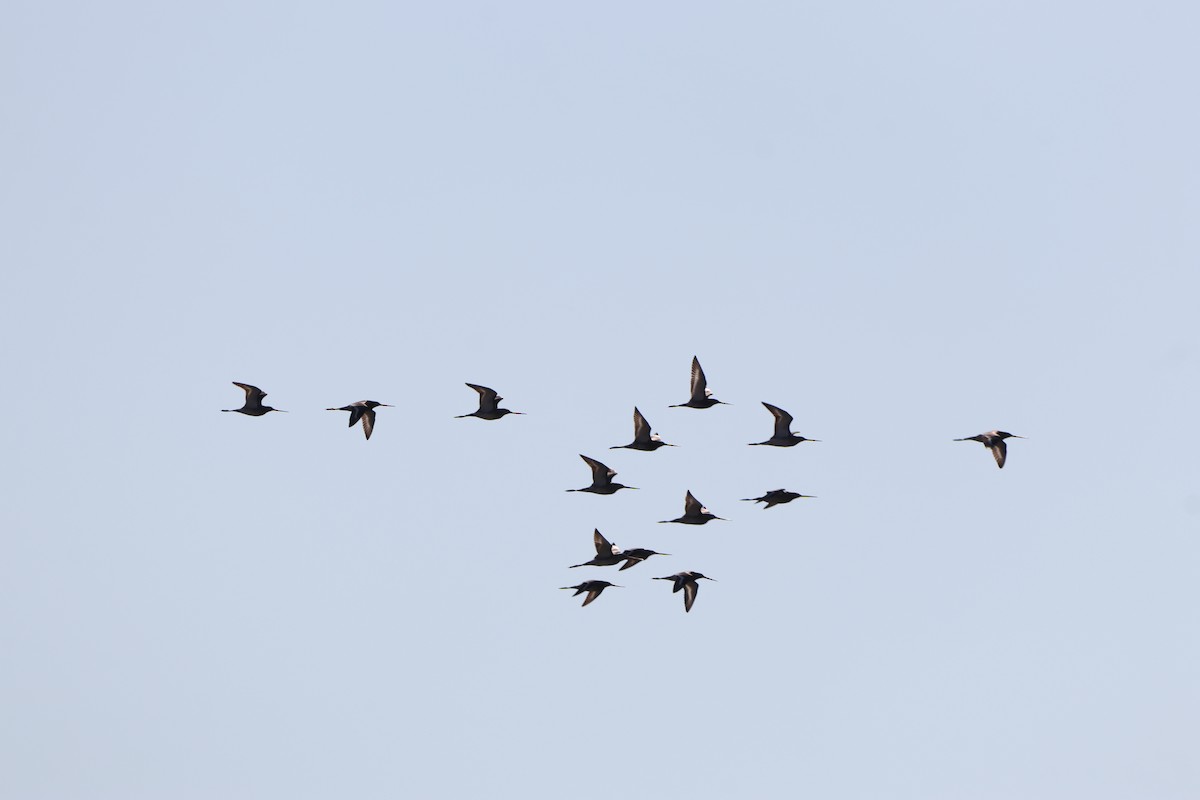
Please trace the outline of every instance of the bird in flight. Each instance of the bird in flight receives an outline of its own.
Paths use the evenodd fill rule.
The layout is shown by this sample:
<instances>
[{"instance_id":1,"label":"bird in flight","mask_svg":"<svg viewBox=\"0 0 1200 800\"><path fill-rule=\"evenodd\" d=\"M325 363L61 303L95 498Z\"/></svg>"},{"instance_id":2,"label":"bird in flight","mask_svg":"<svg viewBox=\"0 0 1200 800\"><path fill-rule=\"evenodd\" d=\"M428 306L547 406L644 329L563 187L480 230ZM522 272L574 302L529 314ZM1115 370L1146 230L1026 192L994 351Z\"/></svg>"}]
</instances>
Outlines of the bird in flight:
<instances>
[{"instance_id":1,"label":"bird in flight","mask_svg":"<svg viewBox=\"0 0 1200 800\"><path fill-rule=\"evenodd\" d=\"M580 454L580 456L592 470L593 480L591 485L583 488L565 490L571 492L587 492L606 495L613 494L621 489L634 489L638 488L611 481L618 473L596 460Z\"/></svg>"},{"instance_id":2,"label":"bird in flight","mask_svg":"<svg viewBox=\"0 0 1200 800\"><path fill-rule=\"evenodd\" d=\"M630 444L610 447L610 449L632 449L646 451L653 451L664 446L675 446L662 441L658 434L652 434L650 426L642 413L635 406L633 415L634 427L634 439Z\"/></svg>"},{"instance_id":3,"label":"bird in flight","mask_svg":"<svg viewBox=\"0 0 1200 800\"><path fill-rule=\"evenodd\" d=\"M585 592L588 593L581 606L586 606L594 600L608 587L623 588L607 581L599 580L588 580L574 586L564 587L560 587L561 589L574 590L573 597Z\"/></svg>"},{"instance_id":4,"label":"bird in flight","mask_svg":"<svg viewBox=\"0 0 1200 800\"><path fill-rule=\"evenodd\" d=\"M788 491L783 489L767 491L763 496L755 498L743 498L744 501L761 502L766 503L764 510L768 509L775 505L788 503L798 498L811 498L815 497Z\"/></svg>"},{"instance_id":5,"label":"bird in flight","mask_svg":"<svg viewBox=\"0 0 1200 800\"><path fill-rule=\"evenodd\" d=\"M329 408L325 410L340 410L350 412L349 427L353 427L361 419L365 436L369 440L372 434L376 416L375 408L380 407L392 407L391 405L369 400L355 402L339 408Z\"/></svg>"},{"instance_id":6,"label":"bird in flight","mask_svg":"<svg viewBox=\"0 0 1200 800\"><path fill-rule=\"evenodd\" d=\"M245 400L242 408L232 409L223 409L222 412L236 412L252 416L261 416L273 411L287 413L282 410L263 405L262 400L268 395L257 387L247 384L236 382L232 383L245 391Z\"/></svg>"},{"instance_id":7,"label":"bird in flight","mask_svg":"<svg viewBox=\"0 0 1200 800\"><path fill-rule=\"evenodd\" d=\"M622 549L610 542L595 528L594 533L594 544L597 555L589 561L570 566L574 568L584 566L612 566L625 560L626 556L622 554Z\"/></svg>"},{"instance_id":8,"label":"bird in flight","mask_svg":"<svg viewBox=\"0 0 1200 800\"><path fill-rule=\"evenodd\" d=\"M698 572L690 571L685 571L670 576L654 578L656 580L670 580L674 582L673 593L678 592L682 589L684 593L685 612L690 612L698 592L698 579L714 580Z\"/></svg>"},{"instance_id":9,"label":"bird in flight","mask_svg":"<svg viewBox=\"0 0 1200 800\"><path fill-rule=\"evenodd\" d=\"M957 441L977 441L990 449L999 468L1003 468L1005 464L1007 455L1007 447L1004 440L1008 438L1027 438L1003 431L995 430L972 436L953 440Z\"/></svg>"},{"instance_id":10,"label":"bird in flight","mask_svg":"<svg viewBox=\"0 0 1200 800\"><path fill-rule=\"evenodd\" d=\"M809 439L793 433L790 429L794 419L789 413L778 407L763 401L762 405L774 416L774 432L771 438L762 442L749 444L754 445L766 445L784 447L790 447L804 441L821 441Z\"/></svg>"},{"instance_id":11,"label":"bird in flight","mask_svg":"<svg viewBox=\"0 0 1200 800\"><path fill-rule=\"evenodd\" d=\"M670 406L671 407L685 407L701 409L705 409L717 404L727 404L712 397L712 392L707 387L707 381L697 357L694 356L691 371L691 396L687 402Z\"/></svg>"},{"instance_id":12,"label":"bird in flight","mask_svg":"<svg viewBox=\"0 0 1200 800\"><path fill-rule=\"evenodd\" d=\"M686 494L685 501L685 510L683 516L670 520L659 521L663 523L677 523L701 525L713 519L724 520L714 515L697 500L689 490Z\"/></svg>"},{"instance_id":13,"label":"bird in flight","mask_svg":"<svg viewBox=\"0 0 1200 800\"><path fill-rule=\"evenodd\" d=\"M469 414L456 416L456 418L476 417L487 420L496 420L508 414L523 415L524 412L517 412L502 408L498 408L498 403L504 399L496 393L493 389L475 384L465 383L469 387L479 393L479 408Z\"/></svg>"}]
</instances>

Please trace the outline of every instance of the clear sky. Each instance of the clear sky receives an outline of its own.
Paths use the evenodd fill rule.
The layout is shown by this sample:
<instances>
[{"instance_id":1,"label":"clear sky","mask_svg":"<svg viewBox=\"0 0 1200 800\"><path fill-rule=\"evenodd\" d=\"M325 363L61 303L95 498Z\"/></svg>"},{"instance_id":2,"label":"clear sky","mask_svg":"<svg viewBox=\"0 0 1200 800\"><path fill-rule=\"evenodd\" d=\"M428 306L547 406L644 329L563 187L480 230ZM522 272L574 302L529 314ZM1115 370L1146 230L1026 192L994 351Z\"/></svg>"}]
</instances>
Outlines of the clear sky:
<instances>
[{"instance_id":1,"label":"clear sky","mask_svg":"<svg viewBox=\"0 0 1200 800\"><path fill-rule=\"evenodd\" d=\"M1195 4L1078 2L746 3L98 3L11 1L0 25L0 317L7 381L0 531L0 796L38 798L735 797L1157 800L1200 797L1200 480L1191 433L1200 392L1200 117ZM629 570L566 567L590 558L593 527L621 545L671 552ZM565 493L590 479L578 453L599 457L640 490L607 497ZM808 443L789 449L746 447L771 433L764 399L791 411ZM495 387L523 417L453 420L476 406L466 381ZM363 399L385 401L371 442L326 408ZM726 407L682 410L693 354ZM689 568L710 574L690 615L659 577ZM1019 434L1001 471L981 445L951 440L998 427ZM627 452L635 404L675 449ZM234 380L260 385L286 414L244 418ZM698 527L655 524L679 514L688 488L725 521ZM592 577L621 583L586 608L559 587ZM819 497L764 511L740 499L782 487Z\"/></svg>"}]
</instances>

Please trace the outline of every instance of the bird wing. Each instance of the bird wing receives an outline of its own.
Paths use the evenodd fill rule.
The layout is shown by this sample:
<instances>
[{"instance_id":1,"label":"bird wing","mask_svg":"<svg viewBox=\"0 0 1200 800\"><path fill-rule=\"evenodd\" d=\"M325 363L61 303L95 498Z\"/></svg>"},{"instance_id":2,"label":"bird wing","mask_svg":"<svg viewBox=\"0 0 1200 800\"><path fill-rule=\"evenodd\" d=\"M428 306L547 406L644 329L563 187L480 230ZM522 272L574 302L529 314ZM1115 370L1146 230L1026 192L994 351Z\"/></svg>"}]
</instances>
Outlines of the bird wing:
<instances>
[{"instance_id":1,"label":"bird wing","mask_svg":"<svg viewBox=\"0 0 1200 800\"><path fill-rule=\"evenodd\" d=\"M256 386L236 382L232 383L245 391L247 404L259 404L268 395Z\"/></svg>"},{"instance_id":2,"label":"bird wing","mask_svg":"<svg viewBox=\"0 0 1200 800\"><path fill-rule=\"evenodd\" d=\"M501 398L497 394L493 389L478 385L467 383L466 385L479 393L479 411L484 412L488 412L495 411Z\"/></svg>"},{"instance_id":3,"label":"bird wing","mask_svg":"<svg viewBox=\"0 0 1200 800\"><path fill-rule=\"evenodd\" d=\"M692 364L691 375L691 397L692 401L703 401L707 396L706 390L707 386L706 377L696 356L694 356Z\"/></svg>"},{"instance_id":4,"label":"bird wing","mask_svg":"<svg viewBox=\"0 0 1200 800\"><path fill-rule=\"evenodd\" d=\"M605 587L603 586L597 587L593 586L587 589L587 596L581 606L587 606L600 595Z\"/></svg>"},{"instance_id":5,"label":"bird wing","mask_svg":"<svg viewBox=\"0 0 1200 800\"><path fill-rule=\"evenodd\" d=\"M685 612L690 612L691 608L695 601L698 590L698 583L694 580L687 580L683 586L685 595L684 600L685 608Z\"/></svg>"},{"instance_id":6,"label":"bird wing","mask_svg":"<svg viewBox=\"0 0 1200 800\"><path fill-rule=\"evenodd\" d=\"M365 437L369 440L373 431L376 416L376 412L372 409L363 408L361 411L361 418Z\"/></svg>"},{"instance_id":7,"label":"bird wing","mask_svg":"<svg viewBox=\"0 0 1200 800\"><path fill-rule=\"evenodd\" d=\"M365 410L365 407L353 404L340 410L348 410L350 414L348 427L354 427L362 417Z\"/></svg>"},{"instance_id":8,"label":"bird wing","mask_svg":"<svg viewBox=\"0 0 1200 800\"><path fill-rule=\"evenodd\" d=\"M769 403L763 402L762 404L773 416L775 420L775 438L790 438L793 419L792 415L780 408Z\"/></svg>"},{"instance_id":9,"label":"bird wing","mask_svg":"<svg viewBox=\"0 0 1200 800\"><path fill-rule=\"evenodd\" d=\"M621 566L619 571L625 570L645 560L646 556L635 555L634 555L632 551L624 553L627 558L625 564Z\"/></svg>"},{"instance_id":10,"label":"bird wing","mask_svg":"<svg viewBox=\"0 0 1200 800\"><path fill-rule=\"evenodd\" d=\"M997 440L990 447L999 468L1003 468L1006 461L1007 446L1003 440Z\"/></svg>"},{"instance_id":11,"label":"bird wing","mask_svg":"<svg viewBox=\"0 0 1200 800\"><path fill-rule=\"evenodd\" d=\"M635 406L633 417L634 423L634 442L644 444L650 442L651 438L651 430L647 420Z\"/></svg>"},{"instance_id":12,"label":"bird wing","mask_svg":"<svg viewBox=\"0 0 1200 800\"><path fill-rule=\"evenodd\" d=\"M594 545L599 556L612 556L620 552L620 549L607 540L596 528L594 531Z\"/></svg>"},{"instance_id":13,"label":"bird wing","mask_svg":"<svg viewBox=\"0 0 1200 800\"><path fill-rule=\"evenodd\" d=\"M580 457L588 464L592 471L593 475L593 485L602 486L610 484L612 479L617 473L602 463L596 460L581 454Z\"/></svg>"},{"instance_id":14,"label":"bird wing","mask_svg":"<svg viewBox=\"0 0 1200 800\"><path fill-rule=\"evenodd\" d=\"M701 514L703 510L703 506L692 494L689 489L686 495L685 500L685 516L697 516Z\"/></svg>"}]
</instances>

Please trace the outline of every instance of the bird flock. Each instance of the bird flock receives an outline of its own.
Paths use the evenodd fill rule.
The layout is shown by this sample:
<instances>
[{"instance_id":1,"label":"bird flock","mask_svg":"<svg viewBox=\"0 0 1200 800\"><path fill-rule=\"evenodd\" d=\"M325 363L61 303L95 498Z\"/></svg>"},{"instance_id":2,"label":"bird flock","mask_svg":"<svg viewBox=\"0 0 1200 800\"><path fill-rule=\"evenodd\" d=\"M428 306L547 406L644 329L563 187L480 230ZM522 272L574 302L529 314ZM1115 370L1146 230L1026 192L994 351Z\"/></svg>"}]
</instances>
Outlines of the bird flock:
<instances>
[{"instance_id":1,"label":"bird flock","mask_svg":"<svg viewBox=\"0 0 1200 800\"><path fill-rule=\"evenodd\" d=\"M595 529L593 535L595 557L569 568L621 566L618 571L627 570L656 555L671 555L646 548L621 549ZM803 442L820 442L794 433L791 429L795 419L786 411L765 401L761 403L771 414L775 423L772 436L764 441L748 443L753 446L791 447ZM587 486L565 491L612 495L623 489L637 489L614 481L617 473L599 460L579 454L591 471L593 481ZM691 365L690 397L686 402L669 406L675 408L705 409L727 404L713 397L698 358L694 356ZM475 417L490 421L524 413L498 407L503 398L492 388L467 383L479 396L477 410L454 418ZM636 406L633 413L634 437L630 444L613 446L609 449L631 449L649 452L672 446L655 434L644 415ZM375 425L377 408L393 406L372 400L363 400L326 410L349 412L349 428L361 422L365 439L370 440ZM684 592L684 612L690 612L696 600L700 580L716 580L696 571L688 570L654 579L673 581L673 593ZM1004 468L1007 458L1006 438L1024 438L999 429L954 440L980 442L992 452L998 468ZM683 515L660 523L703 525L710 521L725 519L712 513L688 490L685 495ZM222 410L258 417L279 409L263 404L267 394L255 386L234 381L234 385L245 391L245 401L241 408ZM608 588L623 588L606 580L585 580L577 584L560 588L574 591L573 597L586 593L582 606L588 606ZM764 510L802 498L815 497L777 488L755 498L743 498L745 502L764 503Z\"/></svg>"}]
</instances>

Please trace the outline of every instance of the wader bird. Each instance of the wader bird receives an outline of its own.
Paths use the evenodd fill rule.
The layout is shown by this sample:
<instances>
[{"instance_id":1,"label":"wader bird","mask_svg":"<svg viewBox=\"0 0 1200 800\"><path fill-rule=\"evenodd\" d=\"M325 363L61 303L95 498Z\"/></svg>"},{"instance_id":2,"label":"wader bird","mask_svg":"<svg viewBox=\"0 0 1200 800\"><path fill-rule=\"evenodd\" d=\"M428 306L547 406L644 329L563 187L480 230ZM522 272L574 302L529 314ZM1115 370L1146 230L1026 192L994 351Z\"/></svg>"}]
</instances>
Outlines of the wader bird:
<instances>
[{"instance_id":1,"label":"wader bird","mask_svg":"<svg viewBox=\"0 0 1200 800\"><path fill-rule=\"evenodd\" d=\"M634 424L634 439L630 444L621 446L613 446L608 449L632 449L646 451L653 451L664 446L674 446L662 441L658 434L652 434L650 426L639 410L635 407L633 416Z\"/></svg>"},{"instance_id":2,"label":"wader bird","mask_svg":"<svg viewBox=\"0 0 1200 800\"><path fill-rule=\"evenodd\" d=\"M671 555L643 548L633 548L622 552L620 556L627 559L626 563L619 570L624 571L654 555Z\"/></svg>"},{"instance_id":3,"label":"wader bird","mask_svg":"<svg viewBox=\"0 0 1200 800\"><path fill-rule=\"evenodd\" d=\"M775 505L788 503L797 498L812 498L815 496L809 496L789 491L783 489L767 491L763 496L756 498L744 498L743 501L762 502L766 503L764 510L768 509Z\"/></svg>"},{"instance_id":4,"label":"wader bird","mask_svg":"<svg viewBox=\"0 0 1200 800\"><path fill-rule=\"evenodd\" d=\"M797 434L792 433L790 429L794 419L789 413L778 407L762 401L763 406L773 415L775 422L774 433L772 437L766 441L749 444L754 445L766 445L784 447L790 447L804 441L821 441L808 439Z\"/></svg>"},{"instance_id":5,"label":"wader bird","mask_svg":"<svg viewBox=\"0 0 1200 800\"><path fill-rule=\"evenodd\" d=\"M262 400L268 395L257 387L247 384L236 382L231 382L245 391L244 405L237 409L223 409L224 412L236 412L252 416L262 416L272 411L285 412L279 409L263 405Z\"/></svg>"},{"instance_id":6,"label":"wader bird","mask_svg":"<svg viewBox=\"0 0 1200 800\"><path fill-rule=\"evenodd\" d=\"M581 606L586 606L594 600L608 587L623 588L609 582L601 580L589 580L574 586L564 587L560 589L575 590L573 597L585 592L588 593Z\"/></svg>"},{"instance_id":7,"label":"wader bird","mask_svg":"<svg viewBox=\"0 0 1200 800\"><path fill-rule=\"evenodd\" d=\"M686 524L701 525L713 519L723 520L723 518L718 517L709 512L692 494L689 489L686 495L685 500L685 510L684 515L678 518L671 520L660 521L660 523L681 523Z\"/></svg>"},{"instance_id":8,"label":"wader bird","mask_svg":"<svg viewBox=\"0 0 1200 800\"><path fill-rule=\"evenodd\" d=\"M1007 447L1004 440L1008 438L1027 438L999 430L993 430L979 435L953 440L957 441L977 441L990 449L999 468L1003 468L1006 461Z\"/></svg>"},{"instance_id":9,"label":"wader bird","mask_svg":"<svg viewBox=\"0 0 1200 800\"><path fill-rule=\"evenodd\" d=\"M365 436L368 441L372 434L376 415L375 408L380 407L392 407L392 406L374 401L367 400L355 402L341 408L329 408L325 410L340 410L350 412L349 427L353 427L361 419Z\"/></svg>"},{"instance_id":10,"label":"wader bird","mask_svg":"<svg viewBox=\"0 0 1200 800\"><path fill-rule=\"evenodd\" d=\"M691 571L685 571L667 577L653 578L657 580L670 580L674 582L673 593L684 589L684 598L685 612L690 612L698 591L698 579L716 580L697 572Z\"/></svg>"},{"instance_id":11,"label":"wader bird","mask_svg":"<svg viewBox=\"0 0 1200 800\"><path fill-rule=\"evenodd\" d=\"M610 495L622 489L636 489L637 487L626 486L622 484L611 481L618 473L596 460L580 454L581 458L586 462L593 472L593 481L590 486L577 489L568 489L567 492L588 492L599 494Z\"/></svg>"},{"instance_id":12,"label":"wader bird","mask_svg":"<svg viewBox=\"0 0 1200 800\"><path fill-rule=\"evenodd\" d=\"M487 387L466 383L468 387L479 393L479 409L469 414L456 416L456 418L476 417L487 420L496 420L508 414L523 415L524 412L515 412L508 409L498 408L498 403L504 399L493 390Z\"/></svg>"},{"instance_id":13,"label":"wader bird","mask_svg":"<svg viewBox=\"0 0 1200 800\"><path fill-rule=\"evenodd\" d=\"M687 407L701 409L705 409L717 404L727 404L712 397L712 392L707 387L706 377L697 358L694 355L691 372L691 398L683 404L677 404L669 407Z\"/></svg>"}]
</instances>

